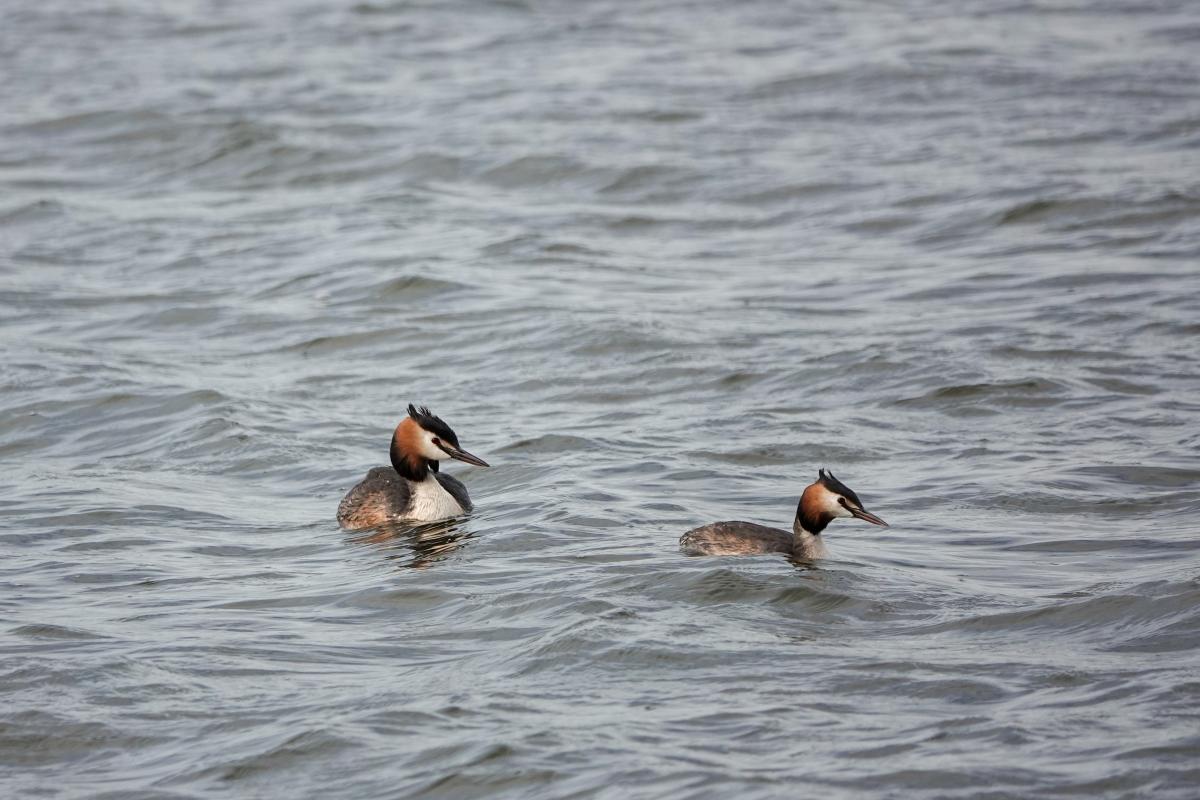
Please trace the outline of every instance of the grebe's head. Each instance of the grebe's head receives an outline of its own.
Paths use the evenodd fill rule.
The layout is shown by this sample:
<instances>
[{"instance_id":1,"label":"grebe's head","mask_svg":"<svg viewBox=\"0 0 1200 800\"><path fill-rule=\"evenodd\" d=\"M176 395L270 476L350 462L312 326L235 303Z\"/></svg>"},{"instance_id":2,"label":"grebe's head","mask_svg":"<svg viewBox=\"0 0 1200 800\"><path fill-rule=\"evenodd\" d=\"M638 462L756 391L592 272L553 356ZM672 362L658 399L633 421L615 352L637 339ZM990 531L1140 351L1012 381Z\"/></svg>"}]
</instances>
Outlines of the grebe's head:
<instances>
[{"instance_id":1,"label":"grebe's head","mask_svg":"<svg viewBox=\"0 0 1200 800\"><path fill-rule=\"evenodd\" d=\"M428 469L437 470L437 462L448 459L454 459L478 466L489 467L485 461L461 448L457 435L443 420L435 415L426 406L418 407L409 404L407 417L399 423L392 438L391 457L394 468L402 475L414 480L424 480Z\"/></svg>"},{"instance_id":2,"label":"grebe's head","mask_svg":"<svg viewBox=\"0 0 1200 800\"><path fill-rule=\"evenodd\" d=\"M877 516L865 510L861 501L856 493L824 469L820 469L818 480L804 489L797 510L797 521L804 530L812 534L820 534L833 519L854 517L881 526L888 527L887 523Z\"/></svg>"}]
</instances>

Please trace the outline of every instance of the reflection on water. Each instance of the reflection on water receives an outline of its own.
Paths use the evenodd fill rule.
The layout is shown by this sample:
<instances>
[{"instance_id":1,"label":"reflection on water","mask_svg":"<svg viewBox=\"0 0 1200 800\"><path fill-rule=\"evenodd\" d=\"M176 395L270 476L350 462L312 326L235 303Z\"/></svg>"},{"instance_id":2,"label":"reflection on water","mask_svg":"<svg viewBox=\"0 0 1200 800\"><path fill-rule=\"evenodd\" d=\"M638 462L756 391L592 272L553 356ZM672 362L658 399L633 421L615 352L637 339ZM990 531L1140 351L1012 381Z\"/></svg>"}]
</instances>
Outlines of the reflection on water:
<instances>
[{"instance_id":1,"label":"reflection on water","mask_svg":"<svg viewBox=\"0 0 1200 800\"><path fill-rule=\"evenodd\" d=\"M346 532L346 539L353 544L369 545L379 552L386 561L399 568L424 569L444 560L464 546L472 536L470 532L462 530L459 518L420 525L409 525L398 522L386 524L362 531Z\"/></svg>"}]
</instances>

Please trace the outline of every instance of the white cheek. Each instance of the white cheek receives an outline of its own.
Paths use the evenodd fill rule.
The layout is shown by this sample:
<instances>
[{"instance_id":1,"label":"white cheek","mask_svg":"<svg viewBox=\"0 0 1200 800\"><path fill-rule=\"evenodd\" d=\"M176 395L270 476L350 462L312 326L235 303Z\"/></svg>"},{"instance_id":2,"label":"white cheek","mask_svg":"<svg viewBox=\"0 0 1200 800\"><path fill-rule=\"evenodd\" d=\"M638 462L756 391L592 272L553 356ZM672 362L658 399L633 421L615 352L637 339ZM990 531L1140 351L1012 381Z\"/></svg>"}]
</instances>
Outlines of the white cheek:
<instances>
[{"instance_id":1,"label":"white cheek","mask_svg":"<svg viewBox=\"0 0 1200 800\"><path fill-rule=\"evenodd\" d=\"M422 431L420 442L420 448L421 454L425 459L440 461L450 457L434 443L435 436L427 431Z\"/></svg>"},{"instance_id":2,"label":"white cheek","mask_svg":"<svg viewBox=\"0 0 1200 800\"><path fill-rule=\"evenodd\" d=\"M845 507L841 505L837 496L830 493L825 496L825 511L837 518L846 518L853 516Z\"/></svg>"}]
</instances>

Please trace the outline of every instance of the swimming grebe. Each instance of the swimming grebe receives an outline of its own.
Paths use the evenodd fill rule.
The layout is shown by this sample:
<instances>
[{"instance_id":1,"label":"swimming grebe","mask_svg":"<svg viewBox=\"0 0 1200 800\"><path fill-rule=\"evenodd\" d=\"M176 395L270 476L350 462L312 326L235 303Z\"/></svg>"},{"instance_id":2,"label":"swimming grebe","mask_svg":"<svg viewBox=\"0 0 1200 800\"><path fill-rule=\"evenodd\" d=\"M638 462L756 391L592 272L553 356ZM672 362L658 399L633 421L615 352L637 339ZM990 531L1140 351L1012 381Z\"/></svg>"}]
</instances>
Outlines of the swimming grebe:
<instances>
[{"instance_id":1,"label":"swimming grebe","mask_svg":"<svg viewBox=\"0 0 1200 800\"><path fill-rule=\"evenodd\" d=\"M841 517L854 517L880 526L889 527L884 520L864 510L858 495L822 468L817 481L805 488L798 505L792 532L747 522L735 521L717 522L687 531L680 539L680 547L687 555L742 555L772 553L787 553L800 560L810 560L827 556L820 534L832 520Z\"/></svg>"},{"instance_id":2,"label":"swimming grebe","mask_svg":"<svg viewBox=\"0 0 1200 800\"><path fill-rule=\"evenodd\" d=\"M372 468L361 482L348 492L339 505L337 515L339 525L349 529L369 528L393 521L429 522L465 514L472 508L465 485L453 477L439 473L439 461L451 458L478 466L489 466L483 460L461 449L457 436L449 426L425 407L416 407L410 404L407 417L398 424L391 440L390 453L391 467Z\"/></svg>"}]
</instances>

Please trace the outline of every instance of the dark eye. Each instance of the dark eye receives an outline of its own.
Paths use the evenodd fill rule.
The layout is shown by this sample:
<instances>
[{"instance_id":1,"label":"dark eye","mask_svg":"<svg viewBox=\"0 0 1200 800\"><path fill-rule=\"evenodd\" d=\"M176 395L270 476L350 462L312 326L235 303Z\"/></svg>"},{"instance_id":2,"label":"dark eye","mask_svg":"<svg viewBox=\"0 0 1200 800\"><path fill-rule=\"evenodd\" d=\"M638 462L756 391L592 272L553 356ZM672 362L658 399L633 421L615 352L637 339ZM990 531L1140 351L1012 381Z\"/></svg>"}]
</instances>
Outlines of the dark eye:
<instances>
[{"instance_id":1,"label":"dark eye","mask_svg":"<svg viewBox=\"0 0 1200 800\"><path fill-rule=\"evenodd\" d=\"M849 505L847 501L844 497L839 497L839 503L844 507L849 508Z\"/></svg>"},{"instance_id":2,"label":"dark eye","mask_svg":"<svg viewBox=\"0 0 1200 800\"><path fill-rule=\"evenodd\" d=\"M441 441L437 437L433 437L432 441L435 446L441 446Z\"/></svg>"}]
</instances>

